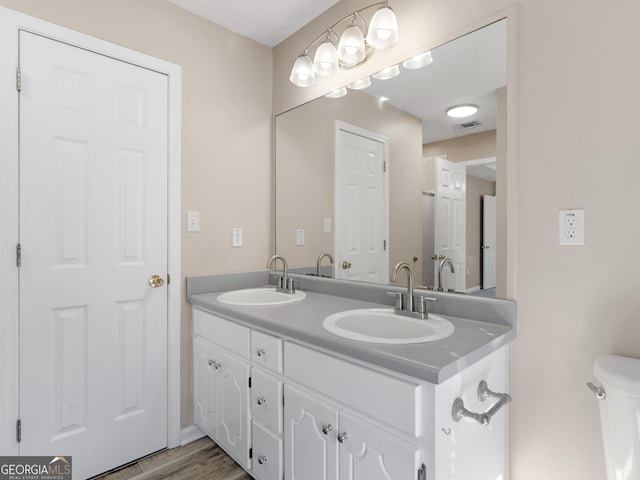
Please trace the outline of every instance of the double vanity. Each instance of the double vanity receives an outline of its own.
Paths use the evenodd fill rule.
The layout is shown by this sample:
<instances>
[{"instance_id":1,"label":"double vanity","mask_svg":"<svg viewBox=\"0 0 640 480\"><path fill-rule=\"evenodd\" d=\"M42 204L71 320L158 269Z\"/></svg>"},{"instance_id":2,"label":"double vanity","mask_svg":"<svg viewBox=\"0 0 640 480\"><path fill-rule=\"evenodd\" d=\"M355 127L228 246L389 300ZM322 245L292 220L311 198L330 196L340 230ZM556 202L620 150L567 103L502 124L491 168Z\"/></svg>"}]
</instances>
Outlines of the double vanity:
<instances>
[{"instance_id":1,"label":"double vanity","mask_svg":"<svg viewBox=\"0 0 640 480\"><path fill-rule=\"evenodd\" d=\"M424 319L402 314L395 308L406 289L394 286L375 285L293 274L288 277L296 292L284 293L275 288L282 285L282 277L270 272L187 278L187 294L193 309L194 343L194 422L257 480L361 479L436 480L462 479L497 480L504 476L506 459L507 353L507 345L515 336L515 306L514 302L427 291L417 293L433 298Z\"/></svg>"}]
</instances>

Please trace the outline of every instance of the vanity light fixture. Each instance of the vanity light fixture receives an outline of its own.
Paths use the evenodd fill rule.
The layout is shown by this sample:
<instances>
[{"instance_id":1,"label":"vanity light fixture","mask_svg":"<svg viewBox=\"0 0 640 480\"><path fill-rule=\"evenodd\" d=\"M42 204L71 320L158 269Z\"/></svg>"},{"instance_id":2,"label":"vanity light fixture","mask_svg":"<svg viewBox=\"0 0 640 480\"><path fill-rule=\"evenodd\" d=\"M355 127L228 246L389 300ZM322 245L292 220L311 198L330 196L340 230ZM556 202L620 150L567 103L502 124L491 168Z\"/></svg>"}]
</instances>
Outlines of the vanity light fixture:
<instances>
[{"instance_id":1,"label":"vanity light fixture","mask_svg":"<svg viewBox=\"0 0 640 480\"><path fill-rule=\"evenodd\" d=\"M397 64L392 66L384 69L372 75L373 79L384 80L394 78L400 74L400 70Z\"/></svg>"},{"instance_id":2,"label":"vanity light fixture","mask_svg":"<svg viewBox=\"0 0 640 480\"><path fill-rule=\"evenodd\" d=\"M431 51L427 51L420 54L414 56L402 62L402 67L409 69L414 70L422 68L432 63L433 59Z\"/></svg>"},{"instance_id":3,"label":"vanity light fixture","mask_svg":"<svg viewBox=\"0 0 640 480\"><path fill-rule=\"evenodd\" d=\"M348 94L346 87L342 87L340 88L335 90L325 95L326 98L332 98L332 99L336 98L340 98Z\"/></svg>"},{"instance_id":4,"label":"vanity light fixture","mask_svg":"<svg viewBox=\"0 0 640 480\"><path fill-rule=\"evenodd\" d=\"M290 80L295 86L306 87L314 85L316 80L316 75L325 76L330 76L339 69L349 69L360 65L367 61L375 51L388 48L398 43L398 28L395 14L386 0L362 8L336 22L309 44L295 61L291 71ZM361 13L378 6L368 25ZM315 52L313 62L308 53L316 44L323 40ZM340 36L336 34L336 27L349 23Z\"/></svg>"},{"instance_id":5,"label":"vanity light fixture","mask_svg":"<svg viewBox=\"0 0 640 480\"><path fill-rule=\"evenodd\" d=\"M462 118L470 116L478 112L479 109L478 106L471 104L465 104L449 107L446 112L447 116L454 118Z\"/></svg>"},{"instance_id":6,"label":"vanity light fixture","mask_svg":"<svg viewBox=\"0 0 640 480\"><path fill-rule=\"evenodd\" d=\"M361 90L366 88L370 86L371 82L370 77L367 76L348 85L347 84L347 88L354 90Z\"/></svg>"}]
</instances>

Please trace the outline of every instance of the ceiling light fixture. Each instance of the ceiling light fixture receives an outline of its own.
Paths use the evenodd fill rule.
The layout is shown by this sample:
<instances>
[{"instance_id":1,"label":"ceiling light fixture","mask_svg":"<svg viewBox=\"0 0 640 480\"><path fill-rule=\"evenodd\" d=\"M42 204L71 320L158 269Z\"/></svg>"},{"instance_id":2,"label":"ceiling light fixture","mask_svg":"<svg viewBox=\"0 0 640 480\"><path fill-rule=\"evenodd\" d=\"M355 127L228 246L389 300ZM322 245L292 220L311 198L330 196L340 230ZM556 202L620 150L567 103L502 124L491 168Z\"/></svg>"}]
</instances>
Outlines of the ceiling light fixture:
<instances>
[{"instance_id":1,"label":"ceiling light fixture","mask_svg":"<svg viewBox=\"0 0 640 480\"><path fill-rule=\"evenodd\" d=\"M478 106L471 104L465 104L461 105L453 106L447 109L446 113L449 117L456 118L462 118L470 116L478 112L479 109Z\"/></svg>"},{"instance_id":2,"label":"ceiling light fixture","mask_svg":"<svg viewBox=\"0 0 640 480\"><path fill-rule=\"evenodd\" d=\"M295 61L291 71L290 80L296 86L307 87L315 84L316 76L330 76L339 69L349 69L360 65L367 61L375 51L388 48L398 43L398 29L396 16L386 0L360 9L336 22L329 28L310 43L301 55ZM372 16L368 25L361 13L375 7L379 7ZM320 40L324 40L316 50L313 62L308 53ZM345 28L340 37L335 33L337 27L350 21L349 25Z\"/></svg>"}]
</instances>

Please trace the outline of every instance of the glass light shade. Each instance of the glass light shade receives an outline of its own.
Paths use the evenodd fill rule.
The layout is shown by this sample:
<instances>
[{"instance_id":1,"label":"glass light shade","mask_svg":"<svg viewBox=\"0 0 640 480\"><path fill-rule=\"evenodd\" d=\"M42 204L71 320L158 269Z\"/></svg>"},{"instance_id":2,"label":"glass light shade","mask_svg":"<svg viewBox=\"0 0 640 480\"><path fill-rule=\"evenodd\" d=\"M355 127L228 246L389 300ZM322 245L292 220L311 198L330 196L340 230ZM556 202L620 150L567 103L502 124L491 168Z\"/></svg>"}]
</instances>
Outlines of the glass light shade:
<instances>
[{"instance_id":1,"label":"glass light shade","mask_svg":"<svg viewBox=\"0 0 640 480\"><path fill-rule=\"evenodd\" d=\"M337 50L337 54L340 61L347 65L357 64L363 60L365 56L365 40L362 31L358 25L354 24L346 28L340 39Z\"/></svg>"},{"instance_id":2,"label":"glass light shade","mask_svg":"<svg viewBox=\"0 0 640 480\"><path fill-rule=\"evenodd\" d=\"M395 65L384 69L372 75L376 79L380 80L384 80L396 77L400 74L400 70L398 66L399 65Z\"/></svg>"},{"instance_id":3,"label":"glass light shade","mask_svg":"<svg viewBox=\"0 0 640 480\"><path fill-rule=\"evenodd\" d=\"M479 108L475 105L469 104L461 105L450 107L446 112L449 117L456 118L462 118L470 116L478 112Z\"/></svg>"},{"instance_id":4,"label":"glass light shade","mask_svg":"<svg viewBox=\"0 0 640 480\"><path fill-rule=\"evenodd\" d=\"M318 75L325 76L329 76L336 72L338 68L338 59L336 47L334 45L331 41L326 41L317 48L314 58L313 66L314 70Z\"/></svg>"},{"instance_id":5,"label":"glass light shade","mask_svg":"<svg viewBox=\"0 0 640 480\"><path fill-rule=\"evenodd\" d=\"M367 36L367 43L376 49L384 49L392 46L398 42L398 28L396 16L391 8L384 6L375 12L371 19Z\"/></svg>"},{"instance_id":6,"label":"glass light shade","mask_svg":"<svg viewBox=\"0 0 640 480\"><path fill-rule=\"evenodd\" d=\"M313 69L313 64L309 56L305 54L299 56L294 63L291 73L290 80L294 85L301 87L306 87L314 85L315 81L315 73Z\"/></svg>"},{"instance_id":7,"label":"glass light shade","mask_svg":"<svg viewBox=\"0 0 640 480\"><path fill-rule=\"evenodd\" d=\"M346 95L347 95L347 91L346 87L342 87L329 93L325 95L325 97L330 98L340 98Z\"/></svg>"},{"instance_id":8,"label":"glass light shade","mask_svg":"<svg viewBox=\"0 0 640 480\"><path fill-rule=\"evenodd\" d=\"M428 51L410 58L402 63L403 67L409 69L418 69L428 65L432 63L433 59L430 51Z\"/></svg>"},{"instance_id":9,"label":"glass light shade","mask_svg":"<svg viewBox=\"0 0 640 480\"><path fill-rule=\"evenodd\" d=\"M349 89L358 90L364 89L370 86L371 82L370 77L367 76L348 85L347 86Z\"/></svg>"}]
</instances>

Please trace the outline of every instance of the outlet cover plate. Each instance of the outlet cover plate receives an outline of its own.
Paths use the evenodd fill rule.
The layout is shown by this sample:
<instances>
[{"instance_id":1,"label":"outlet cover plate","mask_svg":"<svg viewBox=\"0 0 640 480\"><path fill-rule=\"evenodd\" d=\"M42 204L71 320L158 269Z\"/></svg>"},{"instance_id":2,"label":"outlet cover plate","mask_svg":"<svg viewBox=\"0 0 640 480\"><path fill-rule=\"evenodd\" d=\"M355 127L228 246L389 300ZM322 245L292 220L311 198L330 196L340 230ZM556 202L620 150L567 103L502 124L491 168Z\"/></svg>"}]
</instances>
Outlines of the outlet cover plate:
<instances>
[{"instance_id":1,"label":"outlet cover plate","mask_svg":"<svg viewBox=\"0 0 640 480\"><path fill-rule=\"evenodd\" d=\"M584 209L572 209L570 210L559 210L559 245L585 245L585 220Z\"/></svg>"}]
</instances>

